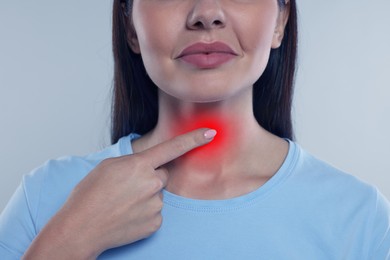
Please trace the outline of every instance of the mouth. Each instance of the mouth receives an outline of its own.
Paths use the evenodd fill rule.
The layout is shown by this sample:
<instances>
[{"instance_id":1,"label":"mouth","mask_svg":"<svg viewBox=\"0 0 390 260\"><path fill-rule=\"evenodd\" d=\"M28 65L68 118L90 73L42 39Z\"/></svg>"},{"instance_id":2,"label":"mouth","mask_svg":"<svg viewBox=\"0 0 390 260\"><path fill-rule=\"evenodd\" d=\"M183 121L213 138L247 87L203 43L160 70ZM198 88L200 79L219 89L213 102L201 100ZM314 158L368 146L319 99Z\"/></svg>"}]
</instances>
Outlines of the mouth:
<instances>
[{"instance_id":1,"label":"mouth","mask_svg":"<svg viewBox=\"0 0 390 260\"><path fill-rule=\"evenodd\" d=\"M201 69L209 69L216 68L228 62L238 56L238 55L231 47L226 44L222 42L205 43L199 42L186 47L179 55L175 58L181 60L193 67Z\"/></svg>"}]
</instances>

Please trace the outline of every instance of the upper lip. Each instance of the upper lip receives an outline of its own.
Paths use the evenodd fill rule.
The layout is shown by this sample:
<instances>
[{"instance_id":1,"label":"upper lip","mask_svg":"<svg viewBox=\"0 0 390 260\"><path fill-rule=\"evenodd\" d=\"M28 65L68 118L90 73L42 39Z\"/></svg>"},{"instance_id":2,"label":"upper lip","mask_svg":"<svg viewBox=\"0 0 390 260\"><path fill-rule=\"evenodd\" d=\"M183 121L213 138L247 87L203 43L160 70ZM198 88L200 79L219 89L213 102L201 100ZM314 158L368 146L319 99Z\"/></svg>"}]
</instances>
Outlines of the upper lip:
<instances>
[{"instance_id":1,"label":"upper lip","mask_svg":"<svg viewBox=\"0 0 390 260\"><path fill-rule=\"evenodd\" d=\"M180 58L184 56L195 54L200 54L219 53L225 53L234 55L238 54L228 45L222 42L215 42L211 43L197 42L187 47L183 50L180 53L176 58Z\"/></svg>"}]
</instances>

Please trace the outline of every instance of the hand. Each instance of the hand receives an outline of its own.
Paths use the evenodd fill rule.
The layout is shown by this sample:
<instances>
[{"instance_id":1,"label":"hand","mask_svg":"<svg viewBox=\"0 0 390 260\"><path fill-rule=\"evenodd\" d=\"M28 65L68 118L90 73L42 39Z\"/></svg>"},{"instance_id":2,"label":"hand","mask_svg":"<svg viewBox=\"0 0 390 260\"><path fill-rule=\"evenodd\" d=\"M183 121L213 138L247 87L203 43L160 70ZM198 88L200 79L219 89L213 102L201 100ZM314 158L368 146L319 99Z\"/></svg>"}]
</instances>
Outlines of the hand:
<instances>
[{"instance_id":1,"label":"hand","mask_svg":"<svg viewBox=\"0 0 390 260\"><path fill-rule=\"evenodd\" d=\"M216 132L198 129L162 143L140 153L104 160L77 185L60 211L51 219L34 241L25 255L26 259L42 258L53 259L66 259L95 258L102 252L110 248L116 247L134 242L149 236L160 228L162 221L161 210L163 205L161 190L167 185L168 173L162 166L191 150L211 141Z\"/></svg>"}]
</instances>

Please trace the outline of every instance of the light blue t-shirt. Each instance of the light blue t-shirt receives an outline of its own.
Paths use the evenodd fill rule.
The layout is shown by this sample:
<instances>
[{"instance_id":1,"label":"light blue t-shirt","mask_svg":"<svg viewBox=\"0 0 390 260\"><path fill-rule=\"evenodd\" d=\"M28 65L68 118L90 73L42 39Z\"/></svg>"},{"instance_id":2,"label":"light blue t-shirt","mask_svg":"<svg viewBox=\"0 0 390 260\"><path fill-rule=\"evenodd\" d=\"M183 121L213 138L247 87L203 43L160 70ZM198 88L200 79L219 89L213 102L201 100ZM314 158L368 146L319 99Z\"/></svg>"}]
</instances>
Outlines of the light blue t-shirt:
<instances>
[{"instance_id":1,"label":"light blue t-shirt","mask_svg":"<svg viewBox=\"0 0 390 260\"><path fill-rule=\"evenodd\" d=\"M295 142L290 142L288 155L279 171L267 182L255 191L235 198L223 200L197 200L181 197L164 190L163 224L157 232L148 238L126 246L108 250L101 255L99 259L240 259L292 260L369 259L379 260L390 259L390 203L373 187L350 175L344 173L315 158L303 150ZM85 157L66 157L50 161L24 177L22 182L0 217L0 259L19 259L35 237L66 200L73 188L103 159L132 153L131 140L135 135L121 138L117 144Z\"/></svg>"}]
</instances>

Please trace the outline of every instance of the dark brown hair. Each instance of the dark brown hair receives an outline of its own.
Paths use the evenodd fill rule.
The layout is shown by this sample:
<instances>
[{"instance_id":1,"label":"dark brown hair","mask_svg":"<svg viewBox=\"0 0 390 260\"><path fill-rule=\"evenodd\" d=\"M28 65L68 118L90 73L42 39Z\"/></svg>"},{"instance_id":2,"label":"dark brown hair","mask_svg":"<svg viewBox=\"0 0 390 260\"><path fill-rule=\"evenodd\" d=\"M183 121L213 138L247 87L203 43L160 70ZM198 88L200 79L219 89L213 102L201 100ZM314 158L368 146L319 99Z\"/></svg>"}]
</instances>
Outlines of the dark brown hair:
<instances>
[{"instance_id":1,"label":"dark brown hair","mask_svg":"<svg viewBox=\"0 0 390 260\"><path fill-rule=\"evenodd\" d=\"M132 0L113 0L113 43L114 65L114 78L112 112L111 142L115 143L122 137L132 133L144 134L153 129L157 123L158 115L158 108L157 87L151 80L147 74L140 55L133 52L130 48L127 41L127 19L131 14ZM254 114L258 122L263 128L280 137L294 140L291 113L298 39L297 26L297 13L295 0L290 0L290 15L286 26L284 38L279 48L271 50L269 61L265 70L259 79L255 82L253 92L253 106ZM280 8L284 8L285 0L278 0Z\"/></svg>"}]
</instances>

